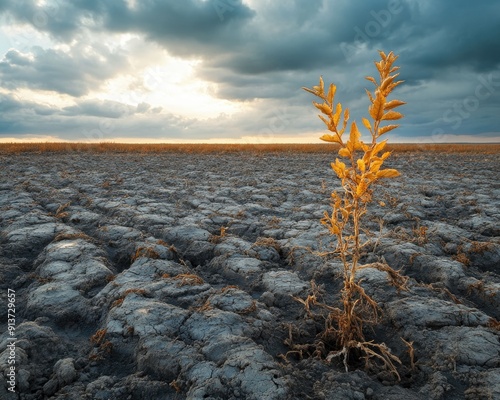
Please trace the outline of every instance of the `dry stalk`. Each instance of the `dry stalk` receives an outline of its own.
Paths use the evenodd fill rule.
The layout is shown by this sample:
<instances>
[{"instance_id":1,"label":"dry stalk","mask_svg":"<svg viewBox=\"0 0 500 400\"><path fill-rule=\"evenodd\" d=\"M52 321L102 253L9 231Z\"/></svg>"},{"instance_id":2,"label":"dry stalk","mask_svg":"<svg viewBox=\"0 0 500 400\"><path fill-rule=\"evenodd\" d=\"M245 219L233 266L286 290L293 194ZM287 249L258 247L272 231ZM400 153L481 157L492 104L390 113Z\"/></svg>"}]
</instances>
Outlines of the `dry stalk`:
<instances>
[{"instance_id":1,"label":"dry stalk","mask_svg":"<svg viewBox=\"0 0 500 400\"><path fill-rule=\"evenodd\" d=\"M410 359L410 366L412 371L415 370L416 366L415 361L415 354L414 350L413 341L410 342L405 340L406 339L401 338L401 339L408 348L408 351Z\"/></svg>"},{"instance_id":2,"label":"dry stalk","mask_svg":"<svg viewBox=\"0 0 500 400\"><path fill-rule=\"evenodd\" d=\"M375 63L380 78L378 82L374 77L365 77L376 86L374 92L366 91L371 104L368 110L373 122L365 118L361 120L371 136L371 143L364 143L361 139L361 134L355 122L351 123L349 137L346 141L343 135L349 122L349 109L343 111L341 103L335 103L336 86L331 84L326 92L322 76L318 86L303 88L323 101L312 103L322 114L318 116L325 124L330 133L323 135L320 139L338 145L338 154L346 163L337 158L330 166L341 181L343 193L331 193L332 209L331 213L325 212L322 222L337 239L336 252L343 265L343 288L341 292L340 307L334 307L318 302L314 285L313 294L300 301L310 316L312 306L319 306L327 310L329 314L324 332L320 336L316 352L322 353L333 342L333 347L326 356L327 362L340 357L347 369L352 354L364 359L367 366L373 363L388 370L400 379L395 363L401 363L385 344L378 344L366 340L364 334L364 324L371 325L377 323L380 311L377 303L365 292L356 276L357 271L363 268L373 267L388 273L394 285L400 289L406 289L407 279L384 263L360 265L361 252L360 233L364 231L361 225L362 217L367 213L367 206L372 200L373 186L384 178L399 177L399 172L394 169L381 169L384 162L392 153L384 150L388 140L378 141L381 136L399 126L394 124L382 125L385 121L399 120L403 115L393 109L405 104L399 100L386 100L393 89L404 81L397 81L399 67L392 66L397 58L391 51L388 55L380 51L381 60Z\"/></svg>"},{"instance_id":3,"label":"dry stalk","mask_svg":"<svg viewBox=\"0 0 500 400\"><path fill-rule=\"evenodd\" d=\"M228 227L222 226L220 229L220 233L217 235L211 235L210 239L208 240L212 243L217 244L221 242L222 238L226 237L227 234L226 234Z\"/></svg>"},{"instance_id":4,"label":"dry stalk","mask_svg":"<svg viewBox=\"0 0 500 400\"><path fill-rule=\"evenodd\" d=\"M67 202L67 203L60 205L56 211L54 215L55 218L62 219L68 216L69 214L64 210L70 206L71 202Z\"/></svg>"}]
</instances>

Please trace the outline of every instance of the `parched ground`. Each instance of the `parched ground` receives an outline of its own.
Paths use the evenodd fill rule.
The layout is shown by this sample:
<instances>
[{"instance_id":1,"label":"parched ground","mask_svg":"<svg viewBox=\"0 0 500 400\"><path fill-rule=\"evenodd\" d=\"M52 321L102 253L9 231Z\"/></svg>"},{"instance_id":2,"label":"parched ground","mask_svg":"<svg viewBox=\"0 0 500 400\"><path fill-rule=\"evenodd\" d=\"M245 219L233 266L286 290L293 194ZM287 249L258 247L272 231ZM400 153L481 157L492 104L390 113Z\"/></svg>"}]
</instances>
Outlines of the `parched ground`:
<instances>
[{"instance_id":1,"label":"parched ground","mask_svg":"<svg viewBox=\"0 0 500 400\"><path fill-rule=\"evenodd\" d=\"M500 160L497 154L395 153L388 162L403 174L382 186L364 223L372 232L363 262L385 262L410 278L407 291L398 291L389 281L386 273L372 268L363 269L362 286L380 304L384 317L376 327L366 330L366 337L385 344L403 361L398 367L401 380L384 370L365 370L355 362L347 373L340 361L327 362L311 357L311 344L324 325L320 317L310 318L296 298L306 298L311 292L311 279L317 284L325 302L335 305L341 288L340 263L327 254L335 243L318 220L329 207L329 195L337 183L329 164L335 155L288 153L164 154L75 153L0 154L0 334L0 370L8 371L7 290L16 290L16 396L12 396L1 382L0 398L43 399L372 399L382 400L445 399L500 399L500 291ZM403 340L413 344L413 354Z\"/></svg>"}]
</instances>

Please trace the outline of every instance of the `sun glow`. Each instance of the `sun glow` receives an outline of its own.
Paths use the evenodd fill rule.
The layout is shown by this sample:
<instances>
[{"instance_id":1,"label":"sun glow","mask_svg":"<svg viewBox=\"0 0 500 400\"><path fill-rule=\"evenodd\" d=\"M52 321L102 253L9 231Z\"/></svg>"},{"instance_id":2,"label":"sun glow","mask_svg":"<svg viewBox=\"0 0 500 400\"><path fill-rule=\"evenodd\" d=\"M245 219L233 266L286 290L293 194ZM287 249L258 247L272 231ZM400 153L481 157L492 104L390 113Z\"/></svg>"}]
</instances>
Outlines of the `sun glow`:
<instances>
[{"instance_id":1,"label":"sun glow","mask_svg":"<svg viewBox=\"0 0 500 400\"><path fill-rule=\"evenodd\" d=\"M216 85L196 77L196 68L202 62L197 60L186 60L166 55L162 63L153 64L145 68L137 75L128 74L119 76L109 81L103 91L93 96L102 99L111 100L134 106L141 103L147 103L153 108L161 107L163 111L181 116L200 119L213 118L221 114L226 114L230 115L241 110L241 104L222 99L216 97L217 89Z\"/></svg>"}]
</instances>

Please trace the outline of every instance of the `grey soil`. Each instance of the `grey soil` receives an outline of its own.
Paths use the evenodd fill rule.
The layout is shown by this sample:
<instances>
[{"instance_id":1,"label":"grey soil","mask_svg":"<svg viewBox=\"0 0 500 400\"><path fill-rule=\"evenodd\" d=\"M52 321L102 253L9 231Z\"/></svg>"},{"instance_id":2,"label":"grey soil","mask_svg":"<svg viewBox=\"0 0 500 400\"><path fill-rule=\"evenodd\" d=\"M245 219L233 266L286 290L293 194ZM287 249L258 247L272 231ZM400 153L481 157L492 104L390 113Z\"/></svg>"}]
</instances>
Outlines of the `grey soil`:
<instances>
[{"instance_id":1,"label":"grey soil","mask_svg":"<svg viewBox=\"0 0 500 400\"><path fill-rule=\"evenodd\" d=\"M16 292L16 395L11 395L1 379L1 399L326 399L331 400L500 399L500 333L494 321L500 319L500 161L497 155L421 153L394 154L389 163L403 175L381 186L363 224L373 232L362 262L384 261L410 278L408 291L399 291L390 284L387 274L371 268L362 271L363 287L380 304L384 317L374 329L366 329L367 339L386 344L402 361L400 382L385 370L366 369L354 359L348 373L340 361L327 362L311 357L311 344L324 325L320 317L308 318L302 305L292 297L307 298L313 280L320 286L324 301L336 305L342 284L339 261L324 254L333 249L335 241L318 221L329 208L329 193L339 186L329 163L335 155L282 153L174 154L47 154L0 155L0 300L0 371L8 372L7 289ZM414 343L413 361L402 339Z\"/></svg>"}]
</instances>

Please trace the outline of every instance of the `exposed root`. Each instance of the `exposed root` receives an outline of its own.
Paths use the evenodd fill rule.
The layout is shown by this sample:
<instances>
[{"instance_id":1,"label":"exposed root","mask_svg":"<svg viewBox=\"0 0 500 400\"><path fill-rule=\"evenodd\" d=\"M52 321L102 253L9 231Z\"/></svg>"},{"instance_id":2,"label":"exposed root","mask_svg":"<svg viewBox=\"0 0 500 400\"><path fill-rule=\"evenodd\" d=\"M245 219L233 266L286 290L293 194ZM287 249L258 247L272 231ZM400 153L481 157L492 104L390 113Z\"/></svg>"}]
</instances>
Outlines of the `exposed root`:
<instances>
[{"instance_id":1,"label":"exposed root","mask_svg":"<svg viewBox=\"0 0 500 400\"><path fill-rule=\"evenodd\" d=\"M357 270L369 268L374 268L384 272L388 272L390 283L397 288L398 291L402 290L403 291L408 291L408 286L409 277L400 274L400 270L395 270L385 263L379 262L374 263L357 266Z\"/></svg>"}]
</instances>

